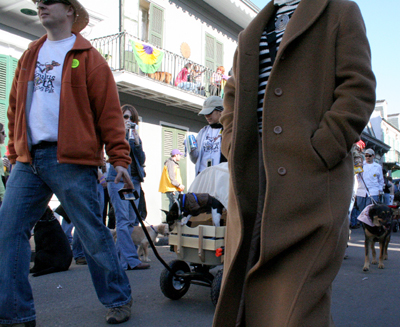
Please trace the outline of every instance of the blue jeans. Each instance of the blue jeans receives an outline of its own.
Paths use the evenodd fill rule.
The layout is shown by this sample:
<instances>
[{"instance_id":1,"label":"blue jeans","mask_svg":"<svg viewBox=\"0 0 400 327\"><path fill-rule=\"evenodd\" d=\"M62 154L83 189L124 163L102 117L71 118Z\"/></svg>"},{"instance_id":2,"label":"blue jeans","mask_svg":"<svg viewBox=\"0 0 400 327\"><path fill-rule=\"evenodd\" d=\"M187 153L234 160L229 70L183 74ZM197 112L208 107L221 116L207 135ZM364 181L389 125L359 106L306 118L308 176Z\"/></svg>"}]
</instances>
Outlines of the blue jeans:
<instances>
[{"instance_id":1,"label":"blue jeans","mask_svg":"<svg viewBox=\"0 0 400 327\"><path fill-rule=\"evenodd\" d=\"M354 206L351 213L350 218L350 224L352 227L356 226L358 222L357 219L359 215L361 212Z\"/></svg>"},{"instance_id":2,"label":"blue jeans","mask_svg":"<svg viewBox=\"0 0 400 327\"><path fill-rule=\"evenodd\" d=\"M0 324L22 323L36 319L32 292L28 277L31 251L29 241L31 229L44 212L53 193L57 196L74 225L79 232L85 251L88 255L87 260L93 283L99 299L107 308L117 307L128 303L131 299L131 291L128 279L120 264L111 234L102 222L97 194L97 167L69 164L58 164L56 155L57 147L53 146L48 148L32 150L33 161L32 165L18 162L14 167L7 184L7 190L0 212L0 256L1 260L0 269Z\"/></svg>"},{"instance_id":3,"label":"blue jeans","mask_svg":"<svg viewBox=\"0 0 400 327\"><path fill-rule=\"evenodd\" d=\"M73 237L72 234L72 230L74 226L71 222L69 225L64 218L62 222L62 227L67 236L69 243L73 245L72 246L73 256L75 260L79 258L86 257L85 255L83 246L77 231L76 228ZM103 186L100 185L102 184L97 184L97 189L100 208L101 213L104 206L104 190Z\"/></svg>"},{"instance_id":4,"label":"blue jeans","mask_svg":"<svg viewBox=\"0 0 400 327\"><path fill-rule=\"evenodd\" d=\"M70 244L72 244L73 240L72 232L73 228L74 227L72 223L68 223L63 217L62 221L61 226Z\"/></svg>"},{"instance_id":5,"label":"blue jeans","mask_svg":"<svg viewBox=\"0 0 400 327\"><path fill-rule=\"evenodd\" d=\"M357 205L360 212L361 213L365 208L367 206L373 203L370 197L369 196L365 197L363 197L357 196ZM372 196L373 199L377 202L379 202L379 196Z\"/></svg>"},{"instance_id":6,"label":"blue jeans","mask_svg":"<svg viewBox=\"0 0 400 327\"><path fill-rule=\"evenodd\" d=\"M131 236L134 229L134 226L138 224L138 220L130 202L123 199L122 201L117 191L123 187L123 182L116 184L112 182L108 182L108 190L111 202L114 208L116 220L116 226L117 238L116 245L119 258L123 269L133 268L141 263L138 256L136 247L133 242ZM132 179L135 189L140 193L140 183L138 180ZM138 206L139 200L138 198L135 202L136 206Z\"/></svg>"},{"instance_id":7,"label":"blue jeans","mask_svg":"<svg viewBox=\"0 0 400 327\"><path fill-rule=\"evenodd\" d=\"M167 192L165 193L169 201L169 208L170 210L174 202L178 200L179 194L179 192L177 191L173 192Z\"/></svg>"},{"instance_id":8,"label":"blue jeans","mask_svg":"<svg viewBox=\"0 0 400 327\"><path fill-rule=\"evenodd\" d=\"M387 205L390 205L391 200L390 197L390 193L384 193L383 198L383 203Z\"/></svg>"}]
</instances>

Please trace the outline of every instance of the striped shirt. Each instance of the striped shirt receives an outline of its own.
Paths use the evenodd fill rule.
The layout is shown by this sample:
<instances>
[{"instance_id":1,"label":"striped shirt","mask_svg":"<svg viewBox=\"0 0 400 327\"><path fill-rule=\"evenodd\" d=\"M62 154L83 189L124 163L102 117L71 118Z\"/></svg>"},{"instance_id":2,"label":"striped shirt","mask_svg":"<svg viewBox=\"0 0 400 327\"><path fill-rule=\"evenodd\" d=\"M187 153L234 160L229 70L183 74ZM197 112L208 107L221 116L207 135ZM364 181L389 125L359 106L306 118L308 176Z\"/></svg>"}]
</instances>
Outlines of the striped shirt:
<instances>
[{"instance_id":1,"label":"striped shirt","mask_svg":"<svg viewBox=\"0 0 400 327\"><path fill-rule=\"evenodd\" d=\"M265 91L269 76L272 69L271 57L269 49L267 40L267 36L276 35L276 52L278 52L280 43L284 34L288 20L291 18L300 1L301 0L294 0L280 7L277 11L275 19L275 30L267 34L268 23L265 28L260 40L259 49L259 76L258 99L258 109L257 107L258 125L259 133L262 134L262 115Z\"/></svg>"}]
</instances>

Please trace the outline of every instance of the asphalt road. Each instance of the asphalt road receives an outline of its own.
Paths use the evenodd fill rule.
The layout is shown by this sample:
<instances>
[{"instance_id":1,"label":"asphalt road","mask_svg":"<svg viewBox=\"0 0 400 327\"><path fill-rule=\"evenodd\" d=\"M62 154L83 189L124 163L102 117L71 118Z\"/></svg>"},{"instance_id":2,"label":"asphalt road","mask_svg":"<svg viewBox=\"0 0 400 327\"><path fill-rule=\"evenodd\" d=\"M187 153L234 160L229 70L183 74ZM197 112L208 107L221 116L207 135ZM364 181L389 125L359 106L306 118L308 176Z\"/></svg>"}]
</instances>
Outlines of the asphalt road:
<instances>
[{"instance_id":1,"label":"asphalt road","mask_svg":"<svg viewBox=\"0 0 400 327\"><path fill-rule=\"evenodd\" d=\"M392 234L392 240L389 251L389 260L385 262L385 269L379 269L373 265L368 273L362 271L364 256L362 229L353 230L348 250L349 258L343 261L343 265L333 285L333 297L332 312L336 326L353 327L395 327L400 326L400 282L400 233ZM88 327L109 326L105 321L106 310L97 299L87 266L78 266L73 263L67 272L57 273L30 279L34 294L38 327L67 327L71 326ZM151 252L151 268L147 270L127 272L131 283L133 298L132 316L131 320L119 326L151 327L155 326L167 327L186 326L190 327L205 326L211 326L214 310L210 297L210 288L196 285L191 285L187 294L179 300L175 301L168 299L160 291L159 280L163 267ZM175 253L169 251L169 246L158 246L159 252L167 262L176 259ZM211 271L216 273L218 267Z\"/></svg>"}]
</instances>

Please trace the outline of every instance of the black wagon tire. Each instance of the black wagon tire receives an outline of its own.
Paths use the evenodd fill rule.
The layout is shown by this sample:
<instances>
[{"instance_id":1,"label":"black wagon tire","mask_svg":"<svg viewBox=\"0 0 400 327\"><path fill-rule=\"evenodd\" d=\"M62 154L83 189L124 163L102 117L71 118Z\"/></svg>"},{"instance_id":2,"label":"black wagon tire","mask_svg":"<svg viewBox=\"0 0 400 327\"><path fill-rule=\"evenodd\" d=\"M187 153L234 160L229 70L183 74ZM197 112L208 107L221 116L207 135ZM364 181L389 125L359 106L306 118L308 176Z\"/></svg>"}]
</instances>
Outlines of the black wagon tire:
<instances>
[{"instance_id":1,"label":"black wagon tire","mask_svg":"<svg viewBox=\"0 0 400 327\"><path fill-rule=\"evenodd\" d=\"M189 289L190 285L190 280L174 277L174 274L169 271L166 267L162 272L160 276L160 287L163 294L168 298L174 300L178 300L186 294ZM169 266L174 273L186 273L190 272L190 268L188 264L184 261L178 260L174 260L169 263Z\"/></svg>"},{"instance_id":2,"label":"black wagon tire","mask_svg":"<svg viewBox=\"0 0 400 327\"><path fill-rule=\"evenodd\" d=\"M215 276L212 283L211 288L211 300L215 307L217 305L220 293L221 285L222 283L223 269L220 269Z\"/></svg>"}]
</instances>

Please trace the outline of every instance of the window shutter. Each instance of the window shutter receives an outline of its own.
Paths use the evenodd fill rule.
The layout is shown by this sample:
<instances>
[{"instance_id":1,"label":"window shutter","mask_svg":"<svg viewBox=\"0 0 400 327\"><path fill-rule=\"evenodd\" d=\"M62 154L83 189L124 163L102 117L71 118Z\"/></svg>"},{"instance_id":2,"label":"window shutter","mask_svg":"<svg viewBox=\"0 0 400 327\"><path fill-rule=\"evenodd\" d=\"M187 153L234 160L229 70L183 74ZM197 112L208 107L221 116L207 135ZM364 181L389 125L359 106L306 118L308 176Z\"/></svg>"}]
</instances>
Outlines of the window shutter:
<instances>
[{"instance_id":1,"label":"window shutter","mask_svg":"<svg viewBox=\"0 0 400 327\"><path fill-rule=\"evenodd\" d=\"M206 59L205 66L208 68L215 70L216 66L215 68L215 38L212 36L208 34L206 34L206 38L205 47L206 45L205 54L205 61Z\"/></svg>"},{"instance_id":2,"label":"window shutter","mask_svg":"<svg viewBox=\"0 0 400 327\"><path fill-rule=\"evenodd\" d=\"M184 153L184 142L186 135L186 131L172 127L166 126L162 126L162 167L164 166L164 162L171 156L171 151L174 149L179 149L180 152ZM183 185L187 186L187 161L189 157L185 158L183 155L179 163L180 169ZM162 208L167 211L169 207L169 201L165 195L162 195Z\"/></svg>"},{"instance_id":3,"label":"window shutter","mask_svg":"<svg viewBox=\"0 0 400 327\"><path fill-rule=\"evenodd\" d=\"M8 124L7 113L9 102L9 95L11 88L16 68L17 68L18 60L10 56L0 55L0 122L4 125L5 131L7 136L5 140L5 144L9 143L8 142Z\"/></svg>"},{"instance_id":4,"label":"window shutter","mask_svg":"<svg viewBox=\"0 0 400 327\"><path fill-rule=\"evenodd\" d=\"M149 36L149 41L151 44L159 47L162 48L163 40L163 36L164 14L164 10L161 8L151 3L150 8L150 13Z\"/></svg>"},{"instance_id":5,"label":"window shutter","mask_svg":"<svg viewBox=\"0 0 400 327\"><path fill-rule=\"evenodd\" d=\"M173 133L172 129L163 128L163 162L169 158L170 156L170 154L173 149Z\"/></svg>"},{"instance_id":6,"label":"window shutter","mask_svg":"<svg viewBox=\"0 0 400 327\"><path fill-rule=\"evenodd\" d=\"M8 104L7 97L7 81L8 83L7 74L7 64L8 60L7 56L1 55L0 56L0 122L4 125L6 124L6 120L7 104Z\"/></svg>"},{"instance_id":7,"label":"window shutter","mask_svg":"<svg viewBox=\"0 0 400 327\"><path fill-rule=\"evenodd\" d=\"M216 42L216 58L215 56L216 62L216 67L221 66L223 66L223 44L221 42L217 41Z\"/></svg>"}]
</instances>

